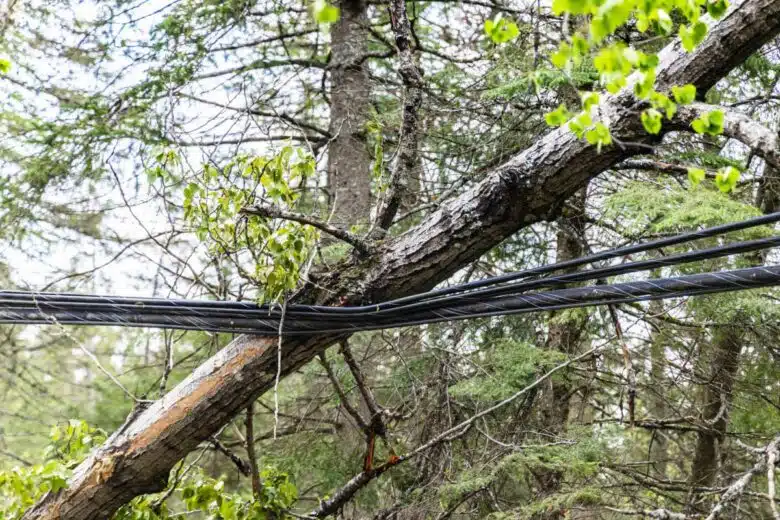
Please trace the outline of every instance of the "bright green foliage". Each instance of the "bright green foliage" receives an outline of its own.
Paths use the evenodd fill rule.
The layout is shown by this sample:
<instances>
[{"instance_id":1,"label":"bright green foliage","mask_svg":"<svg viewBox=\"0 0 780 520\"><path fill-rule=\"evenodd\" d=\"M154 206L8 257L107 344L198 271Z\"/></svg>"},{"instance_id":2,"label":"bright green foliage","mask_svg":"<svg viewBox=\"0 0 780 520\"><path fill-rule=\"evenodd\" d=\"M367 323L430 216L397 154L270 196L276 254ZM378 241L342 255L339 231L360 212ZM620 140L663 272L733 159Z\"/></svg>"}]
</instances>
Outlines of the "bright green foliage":
<instances>
[{"instance_id":1,"label":"bright green foliage","mask_svg":"<svg viewBox=\"0 0 780 520\"><path fill-rule=\"evenodd\" d=\"M677 111L677 105L667 96L658 92L654 92L650 97L651 106L656 109L664 112L667 118L668 119L672 119Z\"/></svg>"},{"instance_id":2,"label":"bright green foliage","mask_svg":"<svg viewBox=\"0 0 780 520\"><path fill-rule=\"evenodd\" d=\"M549 113L545 114L545 119L548 125L553 126L561 126L565 124L571 117L571 113L566 108L565 104L561 104L557 109Z\"/></svg>"},{"instance_id":3,"label":"bright green foliage","mask_svg":"<svg viewBox=\"0 0 780 520\"><path fill-rule=\"evenodd\" d=\"M715 110L701 115L692 122L691 125L695 132L702 134L706 134L715 136L719 135L723 132L724 116L723 112L719 110Z\"/></svg>"},{"instance_id":4,"label":"bright green foliage","mask_svg":"<svg viewBox=\"0 0 780 520\"><path fill-rule=\"evenodd\" d=\"M705 170L700 168L690 167L687 170L688 179L694 187L699 185L705 178L706 174Z\"/></svg>"},{"instance_id":5,"label":"bright green foliage","mask_svg":"<svg viewBox=\"0 0 780 520\"><path fill-rule=\"evenodd\" d=\"M64 425L53 427L51 433L51 445L45 450L43 463L21 468L17 467L0 473L0 520L18 520L44 493L57 491L67 485L72 469L86 458L90 450L104 442L106 437L105 432L90 426L83 421L72 420ZM191 477L176 485L188 512L202 511L215 520L264 520L273 518L281 520L293 518L285 513L296 503L298 496L297 489L286 474L270 466L261 471L261 489L257 497L246 497L240 493L226 492L223 480L201 476ZM157 501L161 495L140 496L123 507L113 516L113 520L165 520L181 516L170 514L166 505Z\"/></svg>"},{"instance_id":6,"label":"bright green foliage","mask_svg":"<svg viewBox=\"0 0 780 520\"><path fill-rule=\"evenodd\" d=\"M671 33L673 26L673 22L671 17L665 9L659 8L660 9L651 10L648 15L646 12L639 12L636 14L637 20L637 29L642 32L646 32L652 27L655 32L665 35L667 35Z\"/></svg>"},{"instance_id":7,"label":"bright green foliage","mask_svg":"<svg viewBox=\"0 0 780 520\"><path fill-rule=\"evenodd\" d=\"M39 497L48 492L55 492L66 486L71 471L87 454L92 448L102 443L107 438L104 431L91 427L82 421L71 420L64 425L53 427L51 433L51 443L45 450L45 461L41 464L24 467L17 467L0 473L0 520L15 520L21 518L26 509L34 504Z\"/></svg>"},{"instance_id":8,"label":"bright green foliage","mask_svg":"<svg viewBox=\"0 0 780 520\"><path fill-rule=\"evenodd\" d=\"M499 14L493 19L486 20L484 24L484 32L494 43L499 44L506 43L516 38L519 34L519 29L516 23L513 22L504 18Z\"/></svg>"},{"instance_id":9,"label":"bright green foliage","mask_svg":"<svg viewBox=\"0 0 780 520\"><path fill-rule=\"evenodd\" d=\"M673 86L672 89L673 96L675 100L678 104L684 105L692 103L695 99L696 95L696 86L688 84L684 86Z\"/></svg>"},{"instance_id":10,"label":"bright green foliage","mask_svg":"<svg viewBox=\"0 0 780 520\"><path fill-rule=\"evenodd\" d=\"M106 433L102 430L92 427L83 421L71 420L64 425L56 425L51 429L50 436L51 443L44 452L46 460L55 459L78 462L86 456L92 448L101 444L106 438Z\"/></svg>"},{"instance_id":11,"label":"bright green foliage","mask_svg":"<svg viewBox=\"0 0 780 520\"><path fill-rule=\"evenodd\" d=\"M691 26L681 25L679 31L679 35L684 49L689 52L693 51L696 46L703 41L707 33L707 26L702 22L697 22Z\"/></svg>"},{"instance_id":12,"label":"bright green foliage","mask_svg":"<svg viewBox=\"0 0 780 520\"><path fill-rule=\"evenodd\" d=\"M569 121L568 128L574 132L577 137L582 138L593 123L592 119L589 113L585 112L582 112L574 118Z\"/></svg>"},{"instance_id":13,"label":"bright green foliage","mask_svg":"<svg viewBox=\"0 0 780 520\"><path fill-rule=\"evenodd\" d=\"M727 193L735 188L740 176L740 171L731 166L720 168L716 174L715 181L716 185L720 191Z\"/></svg>"},{"instance_id":14,"label":"bright green foliage","mask_svg":"<svg viewBox=\"0 0 780 520\"><path fill-rule=\"evenodd\" d=\"M598 105L600 98L599 94L596 92L582 92L581 95L582 106L584 111L588 112L594 107Z\"/></svg>"},{"instance_id":15,"label":"bright green foliage","mask_svg":"<svg viewBox=\"0 0 780 520\"><path fill-rule=\"evenodd\" d=\"M11 63L8 59L0 58L0 74L7 74L10 72L11 68Z\"/></svg>"},{"instance_id":16,"label":"bright green foliage","mask_svg":"<svg viewBox=\"0 0 780 520\"><path fill-rule=\"evenodd\" d=\"M312 10L315 20L319 23L327 24L334 23L339 19L339 9L329 3L325 0L316 0L312 6Z\"/></svg>"},{"instance_id":17,"label":"bright green foliage","mask_svg":"<svg viewBox=\"0 0 780 520\"><path fill-rule=\"evenodd\" d=\"M590 47L588 41L584 38L576 34L571 37L571 43L563 42L559 47L556 52L551 55L551 63L560 69L564 69L569 68L573 65L579 65L589 53Z\"/></svg>"},{"instance_id":18,"label":"bright green foliage","mask_svg":"<svg viewBox=\"0 0 780 520\"><path fill-rule=\"evenodd\" d=\"M182 488L182 497L188 511L201 511L210 515L209 517L222 520L269 520L273 518L282 520L294 517L285 513L297 500L297 490L285 473L280 472L273 468L266 468L260 475L262 485L259 496L246 498L238 494L233 494L225 492L225 484L223 480L200 477Z\"/></svg>"},{"instance_id":19,"label":"bright green foliage","mask_svg":"<svg viewBox=\"0 0 780 520\"><path fill-rule=\"evenodd\" d=\"M706 24L699 20L700 10L706 5L716 15L722 13L728 5L725 0L711 4L704 0L657 0L637 3L633 0L554 0L553 12L557 14L567 13L571 15L591 15L587 39L581 33L573 36L570 41L563 41L551 58L552 64L562 70L568 71L590 54L594 56L593 63L599 74L599 82L609 92L615 94L627 86L629 76L633 73L639 73L634 85L634 93L638 98L650 100L654 112L644 111L641 116L643 124L649 133L658 134L661 129L661 120L655 111L664 112L670 120L676 112L678 104L689 104L695 99L696 91L693 85L673 87L674 102L665 94L654 91L656 76L655 70L659 62L657 54L640 51L621 42L610 42L608 37L634 17L637 21L637 28L643 32L651 29L660 34L670 34L674 25L670 12L680 13L690 23L680 25L679 34L684 48L690 52L706 37L708 29ZM576 125L572 130L580 137L586 134ZM554 118L556 124L560 119Z\"/></svg>"},{"instance_id":20,"label":"bright green foliage","mask_svg":"<svg viewBox=\"0 0 780 520\"><path fill-rule=\"evenodd\" d=\"M279 207L291 207L300 197L294 188L314 173L314 158L302 150L286 146L272 158L239 156L219 169L207 163L198 178L183 189L184 218L191 224L198 238L209 245L212 254L232 258L252 252L265 251L267 255L259 256L251 255L255 262L253 272L244 271L245 275L263 287L262 298L268 301L277 299L286 291L293 289L299 281L299 270L308 257L310 246L319 234L313 228L293 222L268 220L253 216L243 216L240 211L246 207L271 203Z\"/></svg>"},{"instance_id":21,"label":"bright green foliage","mask_svg":"<svg viewBox=\"0 0 780 520\"><path fill-rule=\"evenodd\" d=\"M585 135L586 139L589 143L597 146L599 152L603 146L609 146L612 142L612 138L608 127L601 122L597 122L594 127L587 131Z\"/></svg>"},{"instance_id":22,"label":"bright green foliage","mask_svg":"<svg viewBox=\"0 0 780 520\"><path fill-rule=\"evenodd\" d=\"M718 19L722 17L725 13L729 6L728 0L709 0L707 3L707 8L708 12L713 18Z\"/></svg>"},{"instance_id":23,"label":"bright green foliage","mask_svg":"<svg viewBox=\"0 0 780 520\"><path fill-rule=\"evenodd\" d=\"M657 134L660 132L662 125L662 119L663 115L658 111L654 109L649 109L642 112L641 118L643 125L646 131L651 134Z\"/></svg>"},{"instance_id":24,"label":"bright green foliage","mask_svg":"<svg viewBox=\"0 0 780 520\"><path fill-rule=\"evenodd\" d=\"M576 15L581 14L586 14L590 13L593 7L593 3L588 0L554 0L552 5L553 13L557 15L567 13Z\"/></svg>"}]
</instances>

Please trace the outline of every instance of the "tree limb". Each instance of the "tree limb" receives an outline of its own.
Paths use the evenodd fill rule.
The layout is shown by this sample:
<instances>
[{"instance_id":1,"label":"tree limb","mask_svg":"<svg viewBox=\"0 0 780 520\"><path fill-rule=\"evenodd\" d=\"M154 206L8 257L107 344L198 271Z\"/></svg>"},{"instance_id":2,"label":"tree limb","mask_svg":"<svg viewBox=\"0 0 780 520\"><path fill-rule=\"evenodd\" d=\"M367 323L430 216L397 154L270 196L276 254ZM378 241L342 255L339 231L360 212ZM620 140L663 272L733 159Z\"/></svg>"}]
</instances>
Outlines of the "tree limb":
<instances>
[{"instance_id":1,"label":"tree limb","mask_svg":"<svg viewBox=\"0 0 780 520\"><path fill-rule=\"evenodd\" d=\"M273 206L248 206L241 208L239 213L244 215L257 216L265 218L278 218L284 220L292 221L312 226L328 234L353 246L356 250L365 255L369 254L374 250L371 244L367 241L345 230L339 228L317 219L305 215L292 212Z\"/></svg>"},{"instance_id":2,"label":"tree limb","mask_svg":"<svg viewBox=\"0 0 780 520\"><path fill-rule=\"evenodd\" d=\"M391 22L400 61L399 72L402 78L404 94L403 114L395 162L383 204L377 213L376 224L379 229L388 230L407 192L409 178L418 161L419 135L419 111L422 104L423 92L423 82L422 75L415 62L411 41L411 27L406 10L406 2L402 0L392 0L389 9Z\"/></svg>"},{"instance_id":3,"label":"tree limb","mask_svg":"<svg viewBox=\"0 0 780 520\"><path fill-rule=\"evenodd\" d=\"M760 157L775 169L780 169L780 136L759 122L752 119L747 115L732 108L704 103L694 103L690 105L680 106L672 124L676 129L692 131L690 123L701 115L718 109L724 113L724 124L723 135L738 140L750 148Z\"/></svg>"}]
</instances>

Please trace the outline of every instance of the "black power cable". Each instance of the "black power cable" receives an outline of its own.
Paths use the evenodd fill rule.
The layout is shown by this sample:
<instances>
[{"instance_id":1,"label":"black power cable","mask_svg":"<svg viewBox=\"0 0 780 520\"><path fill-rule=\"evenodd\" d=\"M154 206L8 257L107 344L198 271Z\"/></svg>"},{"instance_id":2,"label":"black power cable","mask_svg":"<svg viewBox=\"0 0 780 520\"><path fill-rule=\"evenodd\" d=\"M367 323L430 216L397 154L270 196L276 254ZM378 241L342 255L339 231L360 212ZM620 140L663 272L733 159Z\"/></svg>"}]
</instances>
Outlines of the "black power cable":
<instances>
[{"instance_id":1,"label":"black power cable","mask_svg":"<svg viewBox=\"0 0 780 520\"><path fill-rule=\"evenodd\" d=\"M332 332L350 332L431 323L442 321L565 308L572 306L593 305L736 290L757 286L775 285L778 281L769 279L779 267L754 268L757 282L752 282L742 270L702 274L708 282L685 289L673 285L687 277L659 279L631 284L653 283L678 288L658 293L646 288L642 294L611 295L602 299L588 296L594 294L603 295L603 290L635 287L630 284L599 285L526 294L530 289L559 288L568 284L765 249L780 245L780 237L772 237L724 245L641 261L552 276L542 275L607 259L669 246L780 221L779 212L756 218L615 249L576 259L458 285L368 306L332 307L296 304L287 306L284 333L305 334ZM249 302L228 302L151 298L130 298L59 293L39 293L19 291L0 291L0 323L47 323L140 326L261 334L277 334L281 312L277 306L259 305Z\"/></svg>"},{"instance_id":2,"label":"black power cable","mask_svg":"<svg viewBox=\"0 0 780 520\"><path fill-rule=\"evenodd\" d=\"M283 335L336 334L434 323L438 322L555 310L578 307L612 304L736 291L771 286L780 284L780 266L766 266L727 271L605 285L569 288L537 293L504 296L477 303L466 303L446 308L415 313L406 316L372 320L363 318L353 323L336 322L324 320L286 320ZM85 311L68 312L64 311L44 312L34 306L0 310L0 323L34 324L109 325L168 328L263 335L274 335L278 334L279 320L274 318L262 319L241 316L221 317L174 316L157 314L105 313Z\"/></svg>"},{"instance_id":3,"label":"black power cable","mask_svg":"<svg viewBox=\"0 0 780 520\"><path fill-rule=\"evenodd\" d=\"M365 316L372 321L384 318L406 316L419 311L428 311L471 302L487 301L498 296L516 294L534 289L560 287L572 283L609 278L618 275L717 258L780 246L779 236L731 244L597 269L522 281L404 305L394 308L382 308L379 304L379 310L364 311L354 307L331 307L292 305L286 310L287 317L291 319L354 321ZM0 308L33 307L43 311L124 312L132 314L166 314L171 316L214 317L229 317L238 312L240 317L264 319L278 317L280 309L246 302L222 302L187 300L143 299L78 295L66 295L55 293L30 293L11 291L0 291Z\"/></svg>"},{"instance_id":4,"label":"black power cable","mask_svg":"<svg viewBox=\"0 0 780 520\"><path fill-rule=\"evenodd\" d=\"M566 261L497 276L413 295L372 305L341 307L306 305L288 305L287 311L291 316L297 311L303 311L339 314L354 314L362 312L372 313L386 309L398 308L406 304L438 299L447 295L461 293L490 286L497 287L504 283L508 287L513 287L508 282L534 277L553 272L629 255L693 241L768 224L780 222L780 211L742 221L722 225L633 245L613 249ZM0 291L0 300L28 300L32 293L38 302L51 301L64 302L107 303L139 306L154 305L170 307L208 309L220 309L271 310L271 306L259 306L252 302L168 299L85 295L74 293L34 293L23 291ZM736 248L729 254L766 248L776 244L773 238L763 239L764 248L758 240L701 250L704 255L687 261L692 261L726 255L718 255L714 252L730 247ZM745 247L742 251L735 250L740 247ZM601 276L610 276L602 272ZM552 276L544 279L553 280Z\"/></svg>"}]
</instances>

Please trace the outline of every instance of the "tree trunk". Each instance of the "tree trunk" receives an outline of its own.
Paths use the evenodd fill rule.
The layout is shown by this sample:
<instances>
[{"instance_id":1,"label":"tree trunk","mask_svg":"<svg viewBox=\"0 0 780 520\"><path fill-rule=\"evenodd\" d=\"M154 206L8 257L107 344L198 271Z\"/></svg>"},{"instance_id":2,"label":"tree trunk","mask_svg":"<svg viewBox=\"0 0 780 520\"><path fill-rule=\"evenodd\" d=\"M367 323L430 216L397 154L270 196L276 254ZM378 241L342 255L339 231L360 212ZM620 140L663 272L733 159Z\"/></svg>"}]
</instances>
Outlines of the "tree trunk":
<instances>
[{"instance_id":1,"label":"tree trunk","mask_svg":"<svg viewBox=\"0 0 780 520\"><path fill-rule=\"evenodd\" d=\"M728 413L731 405L733 388L739 367L739 355L743 344L744 328L737 325L727 325L716 329L713 334L712 348L714 356L704 362L711 367L708 384L705 389L702 405L702 417L710 426L710 430L699 432L691 470L690 483L691 487L710 487L715 483L722 460L720 448L724 440L728 422ZM756 205L765 213L772 213L780 209L780 183L776 170L768 162L757 193ZM752 264L757 266L763 264L768 250L754 255ZM688 506L693 507L693 501L697 493L692 493Z\"/></svg>"},{"instance_id":2,"label":"tree trunk","mask_svg":"<svg viewBox=\"0 0 780 520\"><path fill-rule=\"evenodd\" d=\"M666 358L665 354L667 345L670 338L666 330L662 327L652 332L650 347L650 354L651 366L650 371L651 381L655 388L648 389L648 405L651 416L657 420L663 420L667 415L664 387L658 383L664 381L665 377ZM665 480L667 471L668 441L664 429L652 430L651 443L649 451L650 455L649 459L652 463L652 476ZM660 301L654 301L650 303L650 314L654 316L659 315L663 312L663 307Z\"/></svg>"},{"instance_id":3,"label":"tree trunk","mask_svg":"<svg viewBox=\"0 0 780 520\"><path fill-rule=\"evenodd\" d=\"M332 205L334 205L333 224L346 229L355 224L366 224L370 213L371 200L370 187L371 156L368 150L365 138L365 132L370 106L370 81L364 59L369 38L365 0L343 0L339 3L340 17L331 29L331 54L329 66L331 73L330 106L330 121L329 132L333 137L328 148L328 182Z\"/></svg>"},{"instance_id":4,"label":"tree trunk","mask_svg":"<svg viewBox=\"0 0 780 520\"><path fill-rule=\"evenodd\" d=\"M639 147L611 147L600 152L565 129L557 129L539 139L530 147L487 174L479 183L441 206L417 226L402 235L381 242L371 257L349 260L302 292L302 300L328 304L371 302L427 290L442 281L522 227L556 216L564 201L609 166L643 150ZM96 520L107 518L122 505L137 495L163 489L172 466L260 395L274 386L278 338L242 336L212 357L166 395L141 414L125 431L114 435L77 467L67 488L47 495L26 513L23 519ZM747 0L735 3L698 48L689 54L681 51L679 41L662 51L656 87L663 92L673 85L692 83L702 92L780 31L780 0ZM646 135L634 109L635 101L629 89L616 96L604 96L599 112L610 121L613 135L623 142L654 142L659 137ZM336 334L287 339L282 343L282 375L287 375L315 357L320 352L339 338Z\"/></svg>"},{"instance_id":5,"label":"tree trunk","mask_svg":"<svg viewBox=\"0 0 780 520\"><path fill-rule=\"evenodd\" d=\"M580 190L573 196L559 221L559 229L556 236L556 261L560 262L577 258L585 254L585 206L587 187ZM549 330L546 348L560 352L570 356L576 354L579 349L587 318L587 312L583 309L565 311L550 312ZM546 400L542 428L549 433L556 435L565 432L569 416L572 383L564 377L561 381L550 379L545 393L549 395Z\"/></svg>"},{"instance_id":6,"label":"tree trunk","mask_svg":"<svg viewBox=\"0 0 780 520\"><path fill-rule=\"evenodd\" d=\"M714 330L712 343L713 357L705 362L712 367L701 405L703 419L709 426L708 430L699 432L691 472L690 483L692 487L712 487L718 473L720 458L720 446L724 439L728 422L728 415L733 387L739 364L739 355L742 345L742 328L734 326L723 326Z\"/></svg>"},{"instance_id":7,"label":"tree trunk","mask_svg":"<svg viewBox=\"0 0 780 520\"><path fill-rule=\"evenodd\" d=\"M556 261L560 262L586 255L585 230L585 207L587 191L587 186L577 192L568 202L559 221L559 227L556 237ZM558 436L566 432L571 406L572 392L575 387L568 378L568 374L564 373L560 379L549 379L546 385L540 429L548 434ZM588 315L584 309L575 309L567 311L550 312L548 337L545 347L571 356L579 351ZM552 470L542 472L536 475L541 496L549 496L559 491L562 475L560 471ZM551 520L565 517L563 511L551 511L541 515L544 519ZM587 517L588 511L572 511L572 518L581 519ZM569 272L577 270L572 268Z\"/></svg>"}]
</instances>

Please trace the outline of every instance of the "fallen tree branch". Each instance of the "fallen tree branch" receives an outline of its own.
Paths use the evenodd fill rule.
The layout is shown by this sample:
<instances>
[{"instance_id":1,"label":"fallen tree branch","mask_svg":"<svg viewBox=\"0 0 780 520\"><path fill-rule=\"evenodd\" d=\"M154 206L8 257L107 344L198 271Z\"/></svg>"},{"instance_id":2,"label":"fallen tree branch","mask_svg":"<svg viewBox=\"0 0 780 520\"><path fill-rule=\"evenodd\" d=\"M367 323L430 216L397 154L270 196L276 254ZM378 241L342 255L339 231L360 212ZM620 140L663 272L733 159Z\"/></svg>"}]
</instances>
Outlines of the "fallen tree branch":
<instances>
[{"instance_id":1,"label":"fallen tree branch","mask_svg":"<svg viewBox=\"0 0 780 520\"><path fill-rule=\"evenodd\" d=\"M676 115L671 123L674 129L692 131L690 126L691 122L703 114L716 110L722 111L724 115L723 135L741 142L750 148L760 157L775 169L780 169L780 136L759 122L752 119L747 115L735 109L723 106L703 103L695 103L688 105L680 106Z\"/></svg>"}]
</instances>

